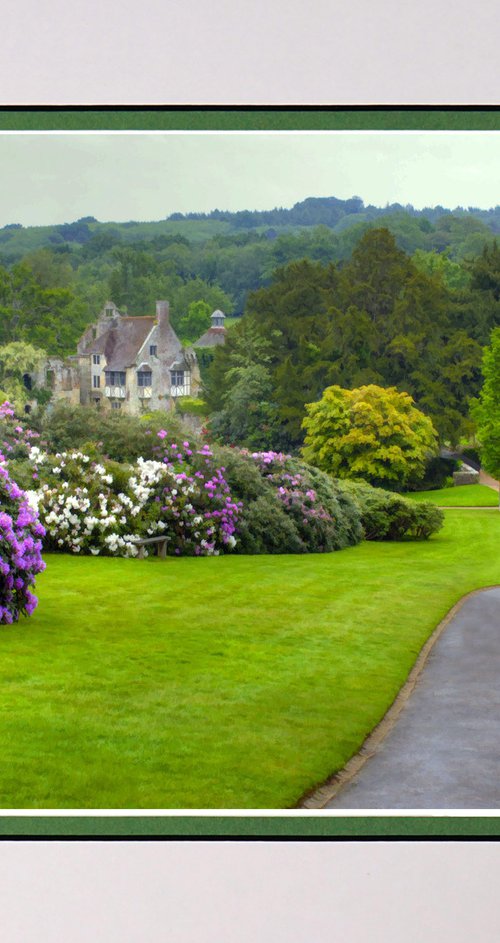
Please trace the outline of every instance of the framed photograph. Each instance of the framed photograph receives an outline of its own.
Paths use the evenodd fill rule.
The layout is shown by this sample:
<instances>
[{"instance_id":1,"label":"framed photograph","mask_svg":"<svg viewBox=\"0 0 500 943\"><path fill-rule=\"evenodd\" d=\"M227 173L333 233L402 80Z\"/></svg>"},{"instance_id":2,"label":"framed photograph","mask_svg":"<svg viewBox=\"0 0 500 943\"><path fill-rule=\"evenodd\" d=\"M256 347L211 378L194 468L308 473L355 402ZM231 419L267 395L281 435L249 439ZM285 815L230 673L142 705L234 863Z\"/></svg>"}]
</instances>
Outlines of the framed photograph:
<instances>
[{"instance_id":1,"label":"framed photograph","mask_svg":"<svg viewBox=\"0 0 500 943\"><path fill-rule=\"evenodd\" d=\"M0 223L0 740L0 833L8 835L412 837L437 835L498 835L498 777L500 540L498 426L500 350L500 211L497 194L500 116L496 108L348 107L66 107L0 108L0 168L5 186Z\"/></svg>"}]
</instances>

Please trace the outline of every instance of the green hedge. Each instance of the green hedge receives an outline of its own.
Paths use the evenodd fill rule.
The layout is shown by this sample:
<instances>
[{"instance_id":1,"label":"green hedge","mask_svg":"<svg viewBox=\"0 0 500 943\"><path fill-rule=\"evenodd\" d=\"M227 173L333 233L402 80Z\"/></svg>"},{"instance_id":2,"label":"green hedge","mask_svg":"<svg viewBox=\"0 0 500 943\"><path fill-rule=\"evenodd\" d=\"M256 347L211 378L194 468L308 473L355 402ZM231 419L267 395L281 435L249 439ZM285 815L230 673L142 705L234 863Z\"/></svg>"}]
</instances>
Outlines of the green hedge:
<instances>
[{"instance_id":1,"label":"green hedge","mask_svg":"<svg viewBox=\"0 0 500 943\"><path fill-rule=\"evenodd\" d=\"M345 491L355 502L359 510L366 540L427 539L441 528L444 522L444 512L429 502L413 502L400 495L370 486L368 483L338 480L336 485Z\"/></svg>"}]
</instances>

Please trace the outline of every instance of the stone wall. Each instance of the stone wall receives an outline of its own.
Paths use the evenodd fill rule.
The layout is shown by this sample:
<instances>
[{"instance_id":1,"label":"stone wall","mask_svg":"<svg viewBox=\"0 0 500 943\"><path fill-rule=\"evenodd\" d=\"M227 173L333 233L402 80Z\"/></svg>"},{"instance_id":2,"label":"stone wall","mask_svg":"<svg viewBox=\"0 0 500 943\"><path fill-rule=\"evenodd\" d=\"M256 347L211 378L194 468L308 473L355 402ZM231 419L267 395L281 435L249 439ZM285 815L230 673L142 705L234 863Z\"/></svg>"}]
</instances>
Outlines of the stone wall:
<instances>
[{"instance_id":1,"label":"stone wall","mask_svg":"<svg viewBox=\"0 0 500 943\"><path fill-rule=\"evenodd\" d=\"M471 468L464 468L453 473L454 486L460 485L477 484L479 481L479 473Z\"/></svg>"}]
</instances>

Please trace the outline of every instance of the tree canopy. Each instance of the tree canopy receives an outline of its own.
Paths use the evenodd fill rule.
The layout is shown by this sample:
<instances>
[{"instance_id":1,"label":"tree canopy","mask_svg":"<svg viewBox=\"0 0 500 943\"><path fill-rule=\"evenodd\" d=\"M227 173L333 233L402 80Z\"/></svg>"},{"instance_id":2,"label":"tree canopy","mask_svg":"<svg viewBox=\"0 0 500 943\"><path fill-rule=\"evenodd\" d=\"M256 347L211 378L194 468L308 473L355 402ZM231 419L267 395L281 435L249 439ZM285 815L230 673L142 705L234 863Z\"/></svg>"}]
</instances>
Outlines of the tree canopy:
<instances>
[{"instance_id":1,"label":"tree canopy","mask_svg":"<svg viewBox=\"0 0 500 943\"><path fill-rule=\"evenodd\" d=\"M417 409L411 397L392 388L386 389L373 384L349 391L335 385L326 389L320 401L306 405L307 415L303 422L306 436L302 454L306 461L339 478L364 479L377 486L404 485L423 477L426 463L437 451L437 435L430 419Z\"/></svg>"},{"instance_id":2,"label":"tree canopy","mask_svg":"<svg viewBox=\"0 0 500 943\"><path fill-rule=\"evenodd\" d=\"M43 391L37 390L32 380L32 376L42 365L46 357L45 351L37 348L30 344L17 341L0 347L0 401L9 400L19 412L33 398L43 398Z\"/></svg>"},{"instance_id":3,"label":"tree canopy","mask_svg":"<svg viewBox=\"0 0 500 943\"><path fill-rule=\"evenodd\" d=\"M388 229L372 230L364 234L353 251L352 259L341 267L301 259L277 270L271 285L250 295L244 319L268 342L268 367L280 425L281 447L293 448L301 444L304 404L320 397L324 388L334 383L348 389L370 384L394 387L413 396L419 407L430 416L442 439L454 443L470 428L468 401L480 387L481 344L472 334L474 307L456 296L439 274L423 272L398 246ZM229 375L232 353L245 328L237 326L231 334L224 349L216 351L211 371L211 406L219 410L231 383ZM491 311L484 323L491 321Z\"/></svg>"},{"instance_id":4,"label":"tree canopy","mask_svg":"<svg viewBox=\"0 0 500 943\"><path fill-rule=\"evenodd\" d=\"M486 471L500 480L500 328L496 328L491 335L491 345L484 350L482 368L484 383L478 398L472 406L472 412L477 424L477 435L481 444L481 462Z\"/></svg>"}]
</instances>

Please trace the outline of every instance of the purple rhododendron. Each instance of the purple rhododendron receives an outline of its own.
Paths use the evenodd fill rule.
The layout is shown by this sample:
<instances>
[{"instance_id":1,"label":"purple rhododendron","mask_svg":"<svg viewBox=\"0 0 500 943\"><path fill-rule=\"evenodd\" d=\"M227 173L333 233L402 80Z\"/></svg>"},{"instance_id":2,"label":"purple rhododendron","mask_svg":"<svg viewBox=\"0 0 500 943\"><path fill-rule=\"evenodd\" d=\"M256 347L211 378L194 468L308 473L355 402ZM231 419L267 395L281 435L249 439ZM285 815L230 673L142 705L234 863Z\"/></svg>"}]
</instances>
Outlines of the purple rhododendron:
<instances>
[{"instance_id":1,"label":"purple rhododendron","mask_svg":"<svg viewBox=\"0 0 500 943\"><path fill-rule=\"evenodd\" d=\"M31 591L37 574L46 568L41 556L42 540L46 532L38 519L38 513L29 505L27 495L11 480L4 455L0 452L0 624L10 624L18 620L21 614L31 615L37 604L37 598ZM8 419L14 415L9 403L4 403L0 408L0 419Z\"/></svg>"}]
</instances>

